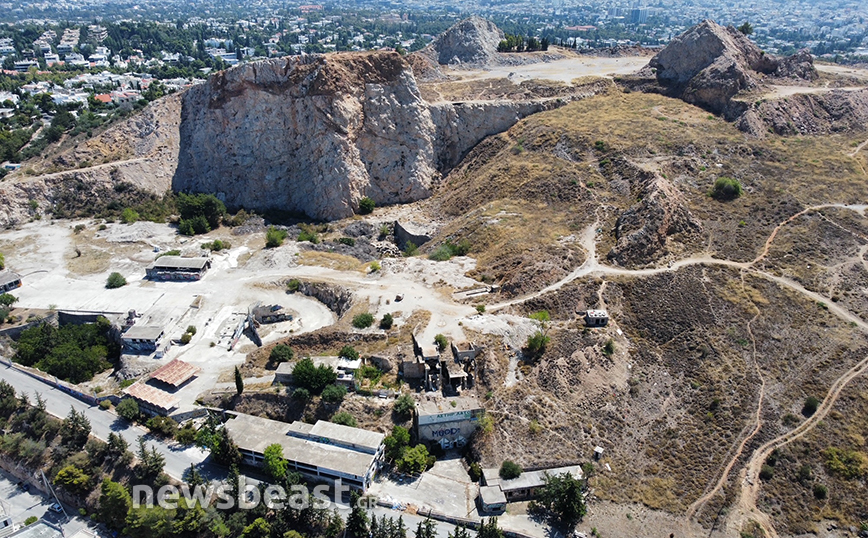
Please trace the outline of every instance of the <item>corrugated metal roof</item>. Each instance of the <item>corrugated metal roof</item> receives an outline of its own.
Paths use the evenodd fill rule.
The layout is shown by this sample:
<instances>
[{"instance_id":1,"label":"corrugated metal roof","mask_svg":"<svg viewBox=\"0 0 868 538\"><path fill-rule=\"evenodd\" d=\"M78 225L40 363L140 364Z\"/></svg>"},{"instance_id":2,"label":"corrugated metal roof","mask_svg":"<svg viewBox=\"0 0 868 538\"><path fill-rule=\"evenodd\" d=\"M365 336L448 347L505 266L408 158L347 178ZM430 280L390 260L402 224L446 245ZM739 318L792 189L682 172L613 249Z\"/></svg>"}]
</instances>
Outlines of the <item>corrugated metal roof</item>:
<instances>
[{"instance_id":1,"label":"corrugated metal roof","mask_svg":"<svg viewBox=\"0 0 868 538\"><path fill-rule=\"evenodd\" d=\"M170 411L179 405L180 400L169 393L143 383L138 382L123 390L127 395L166 412Z\"/></svg>"},{"instance_id":2,"label":"corrugated metal roof","mask_svg":"<svg viewBox=\"0 0 868 538\"><path fill-rule=\"evenodd\" d=\"M175 387L179 386L198 373L199 368L178 359L175 359L159 368L151 374L151 378L165 383Z\"/></svg>"}]
</instances>

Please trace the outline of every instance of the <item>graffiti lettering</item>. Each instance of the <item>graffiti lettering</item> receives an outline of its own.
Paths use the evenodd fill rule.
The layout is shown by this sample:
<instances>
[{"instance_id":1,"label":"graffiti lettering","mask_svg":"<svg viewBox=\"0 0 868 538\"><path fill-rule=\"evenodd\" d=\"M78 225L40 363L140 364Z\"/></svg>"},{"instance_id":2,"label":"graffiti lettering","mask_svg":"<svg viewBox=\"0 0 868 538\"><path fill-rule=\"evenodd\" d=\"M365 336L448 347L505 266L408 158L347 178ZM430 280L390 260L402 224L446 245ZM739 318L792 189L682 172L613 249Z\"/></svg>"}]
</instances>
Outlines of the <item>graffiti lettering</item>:
<instances>
[{"instance_id":1,"label":"graffiti lettering","mask_svg":"<svg viewBox=\"0 0 868 538\"><path fill-rule=\"evenodd\" d=\"M443 437L460 433L460 428L444 428L446 429L434 430L431 432L433 436Z\"/></svg>"}]
</instances>

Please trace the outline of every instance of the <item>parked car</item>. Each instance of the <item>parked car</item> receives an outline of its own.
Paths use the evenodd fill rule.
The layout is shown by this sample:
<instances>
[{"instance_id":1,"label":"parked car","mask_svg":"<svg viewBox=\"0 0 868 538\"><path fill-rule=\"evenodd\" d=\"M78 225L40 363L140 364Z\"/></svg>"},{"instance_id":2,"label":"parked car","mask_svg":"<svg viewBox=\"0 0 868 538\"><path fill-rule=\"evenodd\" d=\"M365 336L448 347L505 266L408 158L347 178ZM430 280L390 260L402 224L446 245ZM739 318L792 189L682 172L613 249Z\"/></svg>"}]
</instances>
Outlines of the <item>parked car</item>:
<instances>
[{"instance_id":1,"label":"parked car","mask_svg":"<svg viewBox=\"0 0 868 538\"><path fill-rule=\"evenodd\" d=\"M57 513L62 513L63 509L59 503L53 503L49 508L50 511Z\"/></svg>"}]
</instances>

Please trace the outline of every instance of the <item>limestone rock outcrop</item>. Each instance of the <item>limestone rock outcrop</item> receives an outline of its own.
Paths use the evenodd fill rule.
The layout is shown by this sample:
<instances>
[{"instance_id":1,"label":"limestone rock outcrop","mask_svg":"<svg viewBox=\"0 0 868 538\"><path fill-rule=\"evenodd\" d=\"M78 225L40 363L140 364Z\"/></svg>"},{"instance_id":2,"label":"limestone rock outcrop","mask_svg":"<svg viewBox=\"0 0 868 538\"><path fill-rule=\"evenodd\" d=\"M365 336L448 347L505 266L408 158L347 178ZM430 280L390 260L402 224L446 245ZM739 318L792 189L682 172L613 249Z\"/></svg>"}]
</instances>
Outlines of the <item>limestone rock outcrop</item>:
<instances>
[{"instance_id":1,"label":"limestone rock outcrop","mask_svg":"<svg viewBox=\"0 0 868 538\"><path fill-rule=\"evenodd\" d=\"M497 48L500 41L504 39L504 33L492 22L477 16L473 16L454 25L438 36L421 52L425 55L431 57L435 62L441 65L485 65L495 62L498 58Z\"/></svg>"},{"instance_id":2,"label":"limestone rock outcrop","mask_svg":"<svg viewBox=\"0 0 868 538\"><path fill-rule=\"evenodd\" d=\"M789 58L781 59L767 55L744 35L733 27L723 27L707 19L674 39L659 53L650 60L649 66L661 87L669 94L717 113L724 113L731 99L741 91L755 89L760 83L761 74L777 77L796 77L810 80L817 76L810 53L801 53Z\"/></svg>"}]
</instances>

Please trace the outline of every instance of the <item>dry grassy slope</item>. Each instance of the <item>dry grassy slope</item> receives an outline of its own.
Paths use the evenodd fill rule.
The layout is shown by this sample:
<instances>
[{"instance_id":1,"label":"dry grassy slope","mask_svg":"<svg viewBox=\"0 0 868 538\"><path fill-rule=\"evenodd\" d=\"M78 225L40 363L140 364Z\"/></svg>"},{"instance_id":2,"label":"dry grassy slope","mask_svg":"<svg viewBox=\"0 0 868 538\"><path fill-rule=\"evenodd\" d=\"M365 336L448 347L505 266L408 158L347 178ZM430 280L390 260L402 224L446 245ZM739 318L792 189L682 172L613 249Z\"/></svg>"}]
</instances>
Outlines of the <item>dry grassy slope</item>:
<instances>
[{"instance_id":1,"label":"dry grassy slope","mask_svg":"<svg viewBox=\"0 0 868 538\"><path fill-rule=\"evenodd\" d=\"M603 233L597 254L614 256L624 266L643 266L705 250L716 256L741 261L752 260L776 225L808 205L827 202L858 203L864 198L865 163L861 153L852 158L848 154L865 133L810 137L751 139L726 122L681 101L651 94L625 93L613 88L609 93L526 118L505 133L487 139L444 179L433 200L445 214L456 217L429 248L448 238L464 237L470 240L479 263L478 278L484 276L502 284L506 294L513 295L540 288L562 276L585 258L581 249L568 238L599 218ZM747 194L732 202L722 203L707 196L716 178L723 175L739 178Z\"/></svg>"}]
</instances>

